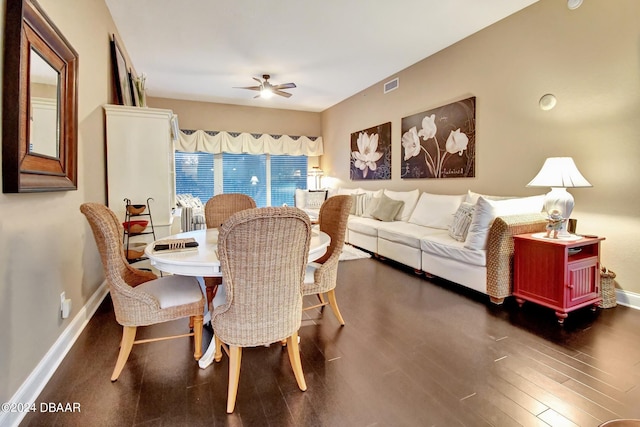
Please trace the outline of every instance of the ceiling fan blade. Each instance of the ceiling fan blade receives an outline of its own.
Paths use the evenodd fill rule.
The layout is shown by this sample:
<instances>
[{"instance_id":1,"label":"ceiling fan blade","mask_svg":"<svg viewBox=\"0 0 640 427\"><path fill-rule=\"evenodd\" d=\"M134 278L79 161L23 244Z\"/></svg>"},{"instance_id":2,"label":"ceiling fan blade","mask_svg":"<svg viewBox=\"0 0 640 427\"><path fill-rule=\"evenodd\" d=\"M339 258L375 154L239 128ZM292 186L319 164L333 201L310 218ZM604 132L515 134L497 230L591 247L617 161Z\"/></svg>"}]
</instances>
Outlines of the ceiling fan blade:
<instances>
[{"instance_id":1,"label":"ceiling fan blade","mask_svg":"<svg viewBox=\"0 0 640 427\"><path fill-rule=\"evenodd\" d=\"M234 88L245 89L254 90L258 91L261 90L261 86L253 86L249 87L232 87Z\"/></svg>"},{"instance_id":2,"label":"ceiling fan blade","mask_svg":"<svg viewBox=\"0 0 640 427\"><path fill-rule=\"evenodd\" d=\"M281 84L273 86L274 89L283 89L296 88L297 86L293 83L284 83L286 84Z\"/></svg>"},{"instance_id":3,"label":"ceiling fan blade","mask_svg":"<svg viewBox=\"0 0 640 427\"><path fill-rule=\"evenodd\" d=\"M292 96L292 94L276 89L273 89L273 93L284 97L288 98Z\"/></svg>"},{"instance_id":4,"label":"ceiling fan blade","mask_svg":"<svg viewBox=\"0 0 640 427\"><path fill-rule=\"evenodd\" d=\"M252 77L253 79L262 85L263 83L263 81L258 78L254 77Z\"/></svg>"}]
</instances>

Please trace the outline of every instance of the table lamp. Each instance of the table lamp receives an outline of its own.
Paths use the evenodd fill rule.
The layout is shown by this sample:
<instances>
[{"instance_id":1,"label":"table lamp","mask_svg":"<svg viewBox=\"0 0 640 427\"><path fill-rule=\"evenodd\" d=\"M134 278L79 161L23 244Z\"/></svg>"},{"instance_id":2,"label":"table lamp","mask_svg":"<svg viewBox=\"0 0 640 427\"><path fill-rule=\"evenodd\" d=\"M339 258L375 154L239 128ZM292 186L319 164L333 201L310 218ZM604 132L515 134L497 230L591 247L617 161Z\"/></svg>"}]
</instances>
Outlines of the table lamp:
<instances>
[{"instance_id":1,"label":"table lamp","mask_svg":"<svg viewBox=\"0 0 640 427\"><path fill-rule=\"evenodd\" d=\"M574 206L574 197L565 189L569 188L586 187L593 187L579 171L574 161L571 157L554 157L546 159L541 169L535 177L527 185L527 187L551 187L551 191L546 194L544 201L544 210L548 213L556 208L564 219L563 223L558 233L559 238L571 236L567 229L567 223Z\"/></svg>"}]
</instances>

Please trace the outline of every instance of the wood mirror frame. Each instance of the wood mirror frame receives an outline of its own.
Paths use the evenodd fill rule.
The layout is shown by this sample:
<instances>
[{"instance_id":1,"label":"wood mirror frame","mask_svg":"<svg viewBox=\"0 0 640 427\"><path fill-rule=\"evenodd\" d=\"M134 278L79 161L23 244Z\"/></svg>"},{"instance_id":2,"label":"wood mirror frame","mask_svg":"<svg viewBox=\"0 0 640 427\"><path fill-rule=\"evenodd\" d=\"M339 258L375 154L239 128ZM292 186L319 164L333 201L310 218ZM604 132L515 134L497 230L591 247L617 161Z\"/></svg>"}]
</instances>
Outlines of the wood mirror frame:
<instances>
[{"instance_id":1,"label":"wood mirror frame","mask_svg":"<svg viewBox=\"0 0 640 427\"><path fill-rule=\"evenodd\" d=\"M7 1L4 46L4 64L2 158L3 193L12 193L77 190L77 98L78 54L47 16L35 0ZM59 144L57 157L30 151L31 111L30 59L35 50L58 74L57 112L58 124L57 139Z\"/></svg>"}]
</instances>

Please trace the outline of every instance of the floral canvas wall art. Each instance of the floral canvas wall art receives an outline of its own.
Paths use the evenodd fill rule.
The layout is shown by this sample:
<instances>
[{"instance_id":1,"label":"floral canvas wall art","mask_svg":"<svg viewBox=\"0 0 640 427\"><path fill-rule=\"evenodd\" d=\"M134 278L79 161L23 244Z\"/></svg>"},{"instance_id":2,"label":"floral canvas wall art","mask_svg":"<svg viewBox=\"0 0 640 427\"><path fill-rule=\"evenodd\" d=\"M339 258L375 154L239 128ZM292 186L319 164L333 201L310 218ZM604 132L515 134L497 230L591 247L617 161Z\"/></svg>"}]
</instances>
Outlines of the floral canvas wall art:
<instances>
[{"instance_id":1,"label":"floral canvas wall art","mask_svg":"<svg viewBox=\"0 0 640 427\"><path fill-rule=\"evenodd\" d=\"M402 139L402 152L403 156L401 178L442 178L475 177L475 105L476 97L466 99L404 118L401 125Z\"/></svg>"},{"instance_id":2,"label":"floral canvas wall art","mask_svg":"<svg viewBox=\"0 0 640 427\"><path fill-rule=\"evenodd\" d=\"M350 180L372 180L391 179L391 122L383 124L360 131L351 134L350 175Z\"/></svg>"}]
</instances>

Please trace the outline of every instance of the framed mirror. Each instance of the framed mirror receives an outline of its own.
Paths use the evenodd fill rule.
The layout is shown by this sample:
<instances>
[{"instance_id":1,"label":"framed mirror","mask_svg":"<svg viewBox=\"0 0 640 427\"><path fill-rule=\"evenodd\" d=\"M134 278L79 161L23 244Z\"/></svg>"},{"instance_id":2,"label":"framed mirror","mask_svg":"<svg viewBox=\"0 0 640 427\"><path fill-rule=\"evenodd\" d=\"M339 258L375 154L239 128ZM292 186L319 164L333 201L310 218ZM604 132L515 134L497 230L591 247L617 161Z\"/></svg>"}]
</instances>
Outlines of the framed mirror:
<instances>
[{"instance_id":1,"label":"framed mirror","mask_svg":"<svg viewBox=\"0 0 640 427\"><path fill-rule=\"evenodd\" d=\"M77 189L77 97L78 55L56 26L47 16L35 0L7 1L6 10L4 65L2 163L3 193L14 193L72 190Z\"/></svg>"}]
</instances>

